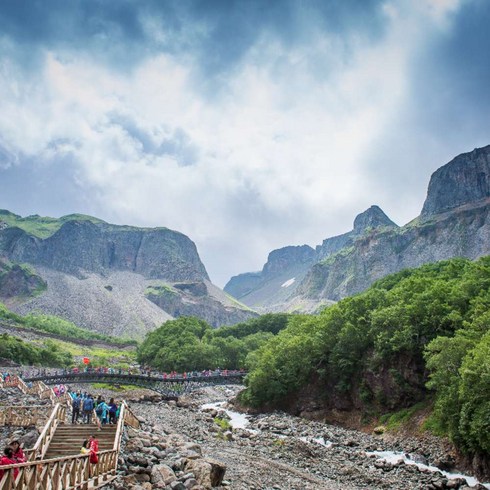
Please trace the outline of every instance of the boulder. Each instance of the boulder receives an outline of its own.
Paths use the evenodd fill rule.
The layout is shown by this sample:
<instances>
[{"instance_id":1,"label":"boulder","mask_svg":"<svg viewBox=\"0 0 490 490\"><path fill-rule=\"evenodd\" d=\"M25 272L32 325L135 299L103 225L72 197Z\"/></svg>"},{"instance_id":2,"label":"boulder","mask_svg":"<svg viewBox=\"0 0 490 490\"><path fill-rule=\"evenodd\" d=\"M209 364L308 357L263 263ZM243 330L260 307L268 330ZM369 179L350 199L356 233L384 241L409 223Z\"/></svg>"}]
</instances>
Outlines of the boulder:
<instances>
[{"instance_id":1,"label":"boulder","mask_svg":"<svg viewBox=\"0 0 490 490\"><path fill-rule=\"evenodd\" d=\"M226 470L226 465L213 459L205 458L206 459L190 460L187 461L185 467L185 471L193 472L198 483L209 489L220 485L223 480Z\"/></svg>"},{"instance_id":2,"label":"boulder","mask_svg":"<svg viewBox=\"0 0 490 490\"><path fill-rule=\"evenodd\" d=\"M19 442L23 447L28 448L32 448L35 444L39 436L39 432L36 430L31 430L19 438Z\"/></svg>"},{"instance_id":3,"label":"boulder","mask_svg":"<svg viewBox=\"0 0 490 490\"><path fill-rule=\"evenodd\" d=\"M163 464L159 464L152 467L151 476L151 482L156 485L161 484L168 485L172 482L178 479L177 478L174 472L168 465Z\"/></svg>"}]
</instances>

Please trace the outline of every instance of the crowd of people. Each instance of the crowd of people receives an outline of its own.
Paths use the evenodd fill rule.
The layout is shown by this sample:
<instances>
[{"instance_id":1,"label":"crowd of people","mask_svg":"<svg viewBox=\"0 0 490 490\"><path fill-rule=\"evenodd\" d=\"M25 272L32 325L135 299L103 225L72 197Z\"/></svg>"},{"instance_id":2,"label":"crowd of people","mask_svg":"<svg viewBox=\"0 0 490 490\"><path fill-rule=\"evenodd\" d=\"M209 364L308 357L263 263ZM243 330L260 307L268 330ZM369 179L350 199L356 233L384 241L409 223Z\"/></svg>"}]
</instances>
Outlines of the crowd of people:
<instances>
[{"instance_id":1,"label":"crowd of people","mask_svg":"<svg viewBox=\"0 0 490 490\"><path fill-rule=\"evenodd\" d=\"M72 424L78 424L80 423L89 424L93 421L96 423L98 431L102 430L102 426L106 424L112 425L117 423L119 417L120 405L112 397L107 403L101 394L95 398L89 392L72 392L68 386L62 385L56 385L53 389L54 393L58 396L68 393L72 400L72 409L71 420ZM3 455L0 457L0 481L5 471L1 469L2 466L28 462L18 440L12 440L8 446L4 448ZM80 452L83 454L88 454L90 463L95 464L98 462L98 441L95 435L91 435L88 439L83 441ZM9 372L0 372L0 379L7 383L16 379L21 373ZM14 468L14 479L18 474L20 469ZM22 374L26 375L25 370Z\"/></svg>"},{"instance_id":2,"label":"crowd of people","mask_svg":"<svg viewBox=\"0 0 490 490\"><path fill-rule=\"evenodd\" d=\"M3 477L5 471L1 469L2 466L18 464L27 462L27 458L26 458L18 440L13 440L4 450L3 456L0 459L0 481ZM81 449L81 454L88 454L90 463L95 464L98 462L98 441L95 435L90 435L88 440L83 441ZM19 468L14 468L14 478L17 478L19 472Z\"/></svg>"},{"instance_id":3,"label":"crowd of people","mask_svg":"<svg viewBox=\"0 0 490 490\"><path fill-rule=\"evenodd\" d=\"M108 404L100 394L95 400L91 394L86 392L69 392L72 399L72 424L82 423L89 424L91 421L95 412L98 428L98 430L101 430L101 426L107 424L116 424L119 417L120 407L115 401L114 398L110 398Z\"/></svg>"},{"instance_id":4,"label":"crowd of people","mask_svg":"<svg viewBox=\"0 0 490 490\"><path fill-rule=\"evenodd\" d=\"M137 375L163 379L183 379L199 377L221 376L225 377L240 374L245 374L244 370L213 369L198 371L177 372L177 371L164 372L146 367L136 366L130 367L125 369L121 368L86 366L82 368L77 367L60 369L56 368L35 368L25 369L15 374L23 378L33 378L47 376L59 376L69 374L78 374L82 373L99 374Z\"/></svg>"},{"instance_id":5,"label":"crowd of people","mask_svg":"<svg viewBox=\"0 0 490 490\"><path fill-rule=\"evenodd\" d=\"M179 380L198 377L221 376L231 376L244 373L244 370L223 370L219 369L178 373L174 371L168 372L159 372L146 367L139 366L126 369L116 369L108 367L93 367L87 366L83 368L76 367L71 369L29 368L15 369L0 373L0 379L7 383L17 377L24 378L32 378L44 376L57 376L65 374L90 373L101 374L138 375L167 380ZM102 430L102 426L106 424L117 424L121 407L112 397L107 403L100 394L94 399L93 395L87 392L72 392L69 386L60 384L53 387L53 391L57 397L68 393L72 399L71 403L72 413L71 424L90 424L94 419L98 431ZM7 465L23 463L27 461L18 440L13 440L4 450L3 456L0 458L0 480L4 472L1 467ZM98 441L94 434L82 442L81 454L88 454L90 463L96 464L98 460ZM18 475L19 470L15 467L14 478ZM33 384L28 382L28 386Z\"/></svg>"}]
</instances>

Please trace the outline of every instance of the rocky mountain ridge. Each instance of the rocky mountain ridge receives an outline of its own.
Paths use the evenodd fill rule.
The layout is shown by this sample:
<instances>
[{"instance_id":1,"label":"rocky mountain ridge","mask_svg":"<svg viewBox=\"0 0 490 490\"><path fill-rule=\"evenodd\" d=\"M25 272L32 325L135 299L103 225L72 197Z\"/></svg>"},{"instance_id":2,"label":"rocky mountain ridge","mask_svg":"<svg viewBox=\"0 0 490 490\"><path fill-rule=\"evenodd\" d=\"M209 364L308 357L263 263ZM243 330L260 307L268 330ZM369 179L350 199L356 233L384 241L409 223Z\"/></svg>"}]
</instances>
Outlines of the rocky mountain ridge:
<instances>
[{"instance_id":1,"label":"rocky mountain ridge","mask_svg":"<svg viewBox=\"0 0 490 490\"><path fill-rule=\"evenodd\" d=\"M268 262L261 272L241 274L232 278L224 289L249 306L262 311L314 311L321 306L362 291L379 278L402 269L459 256L473 259L490 254L490 145L458 156L435 172L431 178L426 199L420 216L403 227L397 227L378 206L373 206L356 217L353 228L350 232L324 240L322 245L317 246L309 263L300 263L293 254L288 256L290 260L283 263L282 269L271 268L269 260L290 247L272 252L269 256Z\"/></svg>"},{"instance_id":2,"label":"rocky mountain ridge","mask_svg":"<svg viewBox=\"0 0 490 490\"><path fill-rule=\"evenodd\" d=\"M72 321L77 325L110 334L140 337L169 318L191 314L205 319L213 325L231 324L250 318L254 313L225 294L210 282L207 272L199 257L195 244L184 234L165 228L141 228L108 224L96 218L74 215L57 220L34 216L22 218L7 211L0 211L0 299L15 311L24 314L33 311L57 315ZM173 291L173 305L163 304L158 296L151 292L163 285ZM191 294L198 290L200 294Z\"/></svg>"}]
</instances>

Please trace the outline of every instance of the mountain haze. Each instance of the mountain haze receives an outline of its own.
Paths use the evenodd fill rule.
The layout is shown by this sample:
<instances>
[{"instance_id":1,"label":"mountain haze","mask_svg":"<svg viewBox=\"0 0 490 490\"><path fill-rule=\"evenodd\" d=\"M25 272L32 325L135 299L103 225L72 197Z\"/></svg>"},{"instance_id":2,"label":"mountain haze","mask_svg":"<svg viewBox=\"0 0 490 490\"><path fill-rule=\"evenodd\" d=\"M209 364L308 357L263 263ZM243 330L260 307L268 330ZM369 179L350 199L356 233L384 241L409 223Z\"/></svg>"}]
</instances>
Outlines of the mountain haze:
<instances>
[{"instance_id":1,"label":"mountain haze","mask_svg":"<svg viewBox=\"0 0 490 490\"><path fill-rule=\"evenodd\" d=\"M288 247L272 252L262 272L241 274L232 278L224 288L248 306L265 311L314 311L321 306L362 291L378 279L400 270L455 257L464 257L473 259L490 254L490 145L458 156L435 172L431 177L425 202L420 216L404 226L399 227L377 206L373 206L355 218L353 229L348 233L325 239L310 256L307 263L290 253L280 268L271 268L270 259L293 247Z\"/></svg>"}]
</instances>

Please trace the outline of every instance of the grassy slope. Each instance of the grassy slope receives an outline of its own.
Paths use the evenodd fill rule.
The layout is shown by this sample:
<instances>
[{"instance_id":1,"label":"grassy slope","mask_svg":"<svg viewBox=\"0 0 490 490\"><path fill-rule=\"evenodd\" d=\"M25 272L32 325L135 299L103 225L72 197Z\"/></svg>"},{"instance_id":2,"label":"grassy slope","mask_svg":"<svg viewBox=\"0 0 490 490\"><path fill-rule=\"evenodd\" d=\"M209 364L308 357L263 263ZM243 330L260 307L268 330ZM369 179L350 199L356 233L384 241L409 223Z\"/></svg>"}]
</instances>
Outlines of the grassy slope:
<instances>
[{"instance_id":1,"label":"grassy slope","mask_svg":"<svg viewBox=\"0 0 490 490\"><path fill-rule=\"evenodd\" d=\"M31 234L40 238L46 238L54 234L65 223L72 220L83 220L90 221L94 223L103 223L105 222L95 217L79 214L71 214L58 219L49 217L42 217L38 215L32 215L24 218L6 210L0 210L0 220L5 222L10 226L16 226Z\"/></svg>"},{"instance_id":2,"label":"grassy slope","mask_svg":"<svg viewBox=\"0 0 490 490\"><path fill-rule=\"evenodd\" d=\"M12 227L17 227L22 229L28 233L40 238L47 238L55 233L67 222L75 220L80 221L89 221L93 223L99 223L104 224L111 228L112 227L125 230L132 230L136 229L145 230L155 229L162 230L169 230L165 227L149 228L144 228L125 225L111 225L98 218L87 215L79 214L71 214L58 218L46 217L42 217L38 215L34 215L22 217L7 210L0 210L0 220Z\"/></svg>"},{"instance_id":3,"label":"grassy slope","mask_svg":"<svg viewBox=\"0 0 490 490\"><path fill-rule=\"evenodd\" d=\"M74 358L75 364L78 364L79 359L86 356L92 359L94 365L109 365L113 367L120 366L124 367L135 362L136 354L136 345L121 345L122 340L99 334L78 327L62 320L52 332L49 328L36 328L31 325L27 325L24 317L14 314L0 304L0 324L8 328L10 334L38 347L43 346L47 343L53 343L70 353ZM66 333L60 330L60 326L67 325ZM35 335L29 335L30 331ZM54 333L56 338L51 337Z\"/></svg>"}]
</instances>

